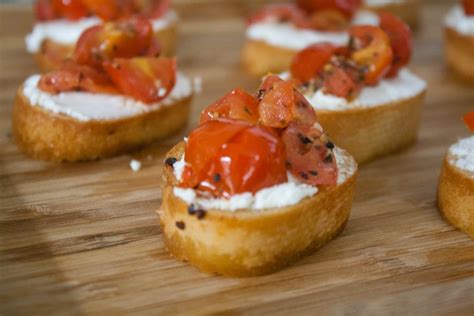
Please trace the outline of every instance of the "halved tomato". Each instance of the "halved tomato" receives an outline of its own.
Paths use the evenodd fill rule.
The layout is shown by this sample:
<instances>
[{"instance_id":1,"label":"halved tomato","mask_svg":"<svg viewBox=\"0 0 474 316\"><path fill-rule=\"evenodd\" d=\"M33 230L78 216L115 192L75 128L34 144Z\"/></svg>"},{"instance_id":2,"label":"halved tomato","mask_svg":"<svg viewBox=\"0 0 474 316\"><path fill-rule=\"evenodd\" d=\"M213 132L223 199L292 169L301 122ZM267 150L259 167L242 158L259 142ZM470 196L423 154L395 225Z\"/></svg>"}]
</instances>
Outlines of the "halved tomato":
<instances>
[{"instance_id":1,"label":"halved tomato","mask_svg":"<svg viewBox=\"0 0 474 316\"><path fill-rule=\"evenodd\" d=\"M463 118L465 123L472 132L474 132L474 112L469 112Z\"/></svg>"},{"instance_id":2,"label":"halved tomato","mask_svg":"<svg viewBox=\"0 0 474 316\"><path fill-rule=\"evenodd\" d=\"M327 136L317 129L309 126L303 126L292 123L282 132L282 139L285 145L287 158L287 165L290 172L297 178L305 183L313 185L334 185L337 181L338 172L336 160L332 152L333 144L327 137Z\"/></svg>"},{"instance_id":3,"label":"halved tomato","mask_svg":"<svg viewBox=\"0 0 474 316\"><path fill-rule=\"evenodd\" d=\"M185 155L186 166L183 175L181 186L195 189L209 193L214 197L229 197L235 194L250 192L254 193L263 188L269 187L287 181L284 146L277 133L272 130L249 124L243 121L225 120L212 120L204 123L191 133L186 144Z\"/></svg>"},{"instance_id":4,"label":"halved tomato","mask_svg":"<svg viewBox=\"0 0 474 316\"><path fill-rule=\"evenodd\" d=\"M369 85L373 85L389 71L392 64L393 54L389 37L381 28L367 25L362 25L358 26L354 26L349 29L349 33L351 37L350 48L352 51L351 58L360 65L366 67L365 78L365 83Z\"/></svg>"},{"instance_id":5,"label":"halved tomato","mask_svg":"<svg viewBox=\"0 0 474 316\"><path fill-rule=\"evenodd\" d=\"M129 58L146 55L151 46L153 35L152 27L149 21L145 19L133 18L118 22L111 22L89 28L82 34L78 41L74 55L75 61L81 64L87 64L99 68L104 61L112 60L114 58Z\"/></svg>"},{"instance_id":6,"label":"halved tomato","mask_svg":"<svg viewBox=\"0 0 474 316\"><path fill-rule=\"evenodd\" d=\"M323 78L323 92L329 94L348 99L354 96L361 90L362 86L361 81L358 80L359 74L359 70L351 67L349 65L343 66L336 64L332 64L329 70L324 73Z\"/></svg>"},{"instance_id":7,"label":"halved tomato","mask_svg":"<svg viewBox=\"0 0 474 316\"><path fill-rule=\"evenodd\" d=\"M325 10L316 11L312 13L310 17L311 23L313 28L317 30L330 31L341 31L345 29L350 25L350 21L342 12L335 9L323 9Z\"/></svg>"},{"instance_id":8,"label":"halved tomato","mask_svg":"<svg viewBox=\"0 0 474 316\"><path fill-rule=\"evenodd\" d=\"M247 20L248 25L264 21L271 21L288 22L298 27L305 28L311 28L311 22L305 13L295 5L291 4L272 4L274 5L269 5L264 8L251 16Z\"/></svg>"},{"instance_id":9,"label":"halved tomato","mask_svg":"<svg viewBox=\"0 0 474 316\"><path fill-rule=\"evenodd\" d=\"M255 124L257 123L259 118L258 113L258 100L253 96L240 89L235 89L211 105L207 107L201 112L200 123L201 124L209 120L214 120L220 118L225 118L246 121Z\"/></svg>"},{"instance_id":10,"label":"halved tomato","mask_svg":"<svg viewBox=\"0 0 474 316\"><path fill-rule=\"evenodd\" d=\"M344 14L347 18L351 18L361 3L361 0L296 0L298 6L310 13L323 10L332 9L336 10Z\"/></svg>"},{"instance_id":11,"label":"halved tomato","mask_svg":"<svg viewBox=\"0 0 474 316\"><path fill-rule=\"evenodd\" d=\"M50 20L54 19L58 17L53 7L51 0L37 0L36 3L35 8L36 16L37 20L42 21Z\"/></svg>"},{"instance_id":12,"label":"halved tomato","mask_svg":"<svg viewBox=\"0 0 474 316\"><path fill-rule=\"evenodd\" d=\"M134 8L133 4L131 0L81 0L88 9L91 12L99 17L103 20L107 21L130 17L134 12Z\"/></svg>"},{"instance_id":13,"label":"halved tomato","mask_svg":"<svg viewBox=\"0 0 474 316\"><path fill-rule=\"evenodd\" d=\"M306 83L315 77L322 69L326 63L328 63L332 56L338 48L338 47L330 43L318 43L309 46L296 54L292 61L290 69L291 75L302 83Z\"/></svg>"},{"instance_id":14,"label":"halved tomato","mask_svg":"<svg viewBox=\"0 0 474 316\"><path fill-rule=\"evenodd\" d=\"M54 10L60 16L70 20L77 20L84 17L88 15L88 11L82 0L52 0L52 5Z\"/></svg>"},{"instance_id":15,"label":"halved tomato","mask_svg":"<svg viewBox=\"0 0 474 316\"><path fill-rule=\"evenodd\" d=\"M387 12L380 12L379 16L380 22L380 26L390 38L391 45L393 52L393 58L391 67L387 74L387 77L393 77L397 75L399 70L407 64L410 60L412 52L412 35L409 26L399 18Z\"/></svg>"},{"instance_id":16,"label":"halved tomato","mask_svg":"<svg viewBox=\"0 0 474 316\"><path fill-rule=\"evenodd\" d=\"M123 94L129 95L145 103L152 103L157 102L163 99L170 93L174 86L176 81L176 62L175 58L167 58L161 57L157 58L143 57L137 57L129 59L117 58L112 61L108 61L104 62L103 66L105 70L114 83Z\"/></svg>"},{"instance_id":17,"label":"halved tomato","mask_svg":"<svg viewBox=\"0 0 474 316\"><path fill-rule=\"evenodd\" d=\"M59 69L43 75L39 81L38 86L41 90L55 94L56 93L67 91L84 91L100 93L117 93L117 91L108 77L89 66L85 65L78 65L70 61L66 61Z\"/></svg>"},{"instance_id":18,"label":"halved tomato","mask_svg":"<svg viewBox=\"0 0 474 316\"><path fill-rule=\"evenodd\" d=\"M463 0L462 2L466 15L474 15L474 0Z\"/></svg>"}]
</instances>

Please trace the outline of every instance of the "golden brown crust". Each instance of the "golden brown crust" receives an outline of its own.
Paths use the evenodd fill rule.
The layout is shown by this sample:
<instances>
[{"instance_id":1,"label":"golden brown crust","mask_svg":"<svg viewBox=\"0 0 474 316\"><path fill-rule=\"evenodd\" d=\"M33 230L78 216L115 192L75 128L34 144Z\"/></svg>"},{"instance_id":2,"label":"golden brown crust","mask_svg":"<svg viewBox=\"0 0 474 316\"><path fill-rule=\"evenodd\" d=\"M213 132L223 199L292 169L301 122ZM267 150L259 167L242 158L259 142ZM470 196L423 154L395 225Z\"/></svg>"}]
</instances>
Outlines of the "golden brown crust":
<instances>
[{"instance_id":1,"label":"golden brown crust","mask_svg":"<svg viewBox=\"0 0 474 316\"><path fill-rule=\"evenodd\" d=\"M196 215L188 215L188 205L173 194L173 186L176 181L171 167L165 165L164 170L165 184L163 194L163 204L158 212L163 236L166 246L172 255L181 260L186 261L204 271L229 276L246 277L271 273L280 269L315 251L337 236L343 229L348 219L352 203L357 172L340 184L331 188L322 188L315 196L303 200L296 205L258 212L247 210L231 211L207 210L204 218L198 219ZM180 143L168 152L167 157L181 157L184 150L184 143ZM352 162L356 168L354 161L347 155Z\"/></svg>"},{"instance_id":2,"label":"golden brown crust","mask_svg":"<svg viewBox=\"0 0 474 316\"><path fill-rule=\"evenodd\" d=\"M414 97L400 101L373 107L357 108L342 110L316 110L320 124L338 146L348 151L358 163L363 163L374 159L400 150L415 142L417 137L420 121L425 90Z\"/></svg>"},{"instance_id":3,"label":"golden brown crust","mask_svg":"<svg viewBox=\"0 0 474 316\"><path fill-rule=\"evenodd\" d=\"M392 3L388 3L382 6L370 7L372 6L364 6L368 9L375 11L381 10L386 11L398 16L408 24L412 29L416 29L419 24L419 18L421 10L421 0L406 0L402 2Z\"/></svg>"},{"instance_id":4,"label":"golden brown crust","mask_svg":"<svg viewBox=\"0 0 474 316\"><path fill-rule=\"evenodd\" d=\"M163 107L157 110L128 118L116 120L80 121L65 115L53 113L38 106L32 106L22 92L22 85L18 90L13 109L13 134L16 142L21 151L36 159L55 161L72 161L91 160L111 156L138 148L171 135L175 133L186 125L192 96L180 100L172 105Z\"/></svg>"},{"instance_id":5,"label":"golden brown crust","mask_svg":"<svg viewBox=\"0 0 474 316\"><path fill-rule=\"evenodd\" d=\"M446 62L454 72L467 82L474 83L474 36L470 36L458 33L457 31L449 27L445 27L445 37L444 50Z\"/></svg>"},{"instance_id":6,"label":"golden brown crust","mask_svg":"<svg viewBox=\"0 0 474 316\"><path fill-rule=\"evenodd\" d=\"M42 42L40 51L33 55L38 65L41 72L47 72L55 69L58 67L58 63L51 62L49 58L46 57L48 51L52 51L55 56L57 56L56 60L60 61L66 58L72 57L76 45L66 45L46 39ZM161 45L161 51L163 56L172 57L176 54L177 22L172 22L170 25L154 33Z\"/></svg>"},{"instance_id":7,"label":"golden brown crust","mask_svg":"<svg viewBox=\"0 0 474 316\"><path fill-rule=\"evenodd\" d=\"M472 238L474 239L474 177L469 175L455 166L451 161L448 154L445 158L441 172L439 183L437 196L438 200L438 206L441 213L447 221L460 230L468 234Z\"/></svg>"},{"instance_id":8,"label":"golden brown crust","mask_svg":"<svg viewBox=\"0 0 474 316\"><path fill-rule=\"evenodd\" d=\"M258 41L250 39L246 39L241 55L241 62L245 70L249 73L256 76L261 76L267 74L268 72L279 73L289 69L292 60L297 51L285 48L270 45L262 41Z\"/></svg>"}]
</instances>

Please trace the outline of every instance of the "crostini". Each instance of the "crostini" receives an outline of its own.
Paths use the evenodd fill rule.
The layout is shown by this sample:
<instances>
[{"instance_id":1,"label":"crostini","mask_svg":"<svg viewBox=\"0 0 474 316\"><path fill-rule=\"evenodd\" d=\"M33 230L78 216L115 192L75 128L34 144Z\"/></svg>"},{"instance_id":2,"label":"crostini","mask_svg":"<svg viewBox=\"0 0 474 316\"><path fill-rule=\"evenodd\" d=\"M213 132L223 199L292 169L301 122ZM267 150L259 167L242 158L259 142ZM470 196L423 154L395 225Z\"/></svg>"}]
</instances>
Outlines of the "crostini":
<instances>
[{"instance_id":1,"label":"crostini","mask_svg":"<svg viewBox=\"0 0 474 316\"><path fill-rule=\"evenodd\" d=\"M278 270L315 251L337 236L343 229L349 217L354 191L357 169L356 161L345 151L335 146L323 131L312 108L290 81L284 81L275 75L270 75L263 82L256 95L251 95L239 89L234 90L203 110L199 125L184 142L179 143L167 154L164 169L164 180L163 203L158 213L165 245L172 255L197 267L203 271L222 275L243 277L270 273Z\"/></svg>"},{"instance_id":2,"label":"crostini","mask_svg":"<svg viewBox=\"0 0 474 316\"><path fill-rule=\"evenodd\" d=\"M357 10L360 5L360 0L320 1L298 0L294 3L269 5L254 14L247 20L246 39L241 55L241 62L246 71L253 75L260 76L272 72L276 73L288 69L294 55L300 50L312 44L322 42L330 42L336 44L343 44L348 40L347 28L352 24L367 24L378 25L379 21L376 14L366 10Z\"/></svg>"},{"instance_id":3,"label":"crostini","mask_svg":"<svg viewBox=\"0 0 474 316\"><path fill-rule=\"evenodd\" d=\"M413 29L417 28L419 24L420 15L422 0L364 0L363 3L364 8L375 11L382 11L391 13L399 17L409 25Z\"/></svg>"},{"instance_id":4,"label":"crostini","mask_svg":"<svg viewBox=\"0 0 474 316\"><path fill-rule=\"evenodd\" d=\"M438 206L440 211L447 221L460 230L466 233L474 240L474 135L460 140L449 148L443 163L438 189ZM474 111L465 115L465 121L473 133L474 131Z\"/></svg>"},{"instance_id":5,"label":"crostini","mask_svg":"<svg viewBox=\"0 0 474 316\"><path fill-rule=\"evenodd\" d=\"M328 43L321 43L312 45L298 53L292 61L289 74L284 74L297 82L299 88L316 111L320 122L324 129L339 146L347 150L360 163L397 151L415 142L418 132L426 86L425 82L405 68L410 59L412 47L410 30L407 25L398 18L388 13L380 13L380 27L364 25L360 26L352 26L349 30L350 38L347 45L339 46Z\"/></svg>"},{"instance_id":6,"label":"crostini","mask_svg":"<svg viewBox=\"0 0 474 316\"><path fill-rule=\"evenodd\" d=\"M141 1L133 0L107 1L85 0L37 0L35 9L36 19L32 32L27 35L25 40L28 53L33 54L40 68L44 72L58 68L63 60L72 56L77 41L82 33L88 28L100 24L104 21L124 19L134 16L148 19L152 25L154 34L161 45L162 54L169 57L174 56L176 43L177 21L177 14L170 7L170 0L157 0Z\"/></svg>"},{"instance_id":7,"label":"crostini","mask_svg":"<svg viewBox=\"0 0 474 316\"><path fill-rule=\"evenodd\" d=\"M152 27L148 19L132 18L118 22L110 22L87 29L80 37L72 59L64 61L59 69L42 75L33 75L24 82L18 90L13 110L13 133L18 147L33 158L56 161L69 161L90 160L110 156L128 151L168 136L185 126L193 93L193 88L188 78L176 70L176 62L174 58L158 57L159 48L153 35Z\"/></svg>"},{"instance_id":8,"label":"crostini","mask_svg":"<svg viewBox=\"0 0 474 316\"><path fill-rule=\"evenodd\" d=\"M462 78L469 82L474 83L474 0L463 0L462 5L458 4L451 9L445 18L445 24L444 35L445 41L444 45L446 62L453 71Z\"/></svg>"}]
</instances>

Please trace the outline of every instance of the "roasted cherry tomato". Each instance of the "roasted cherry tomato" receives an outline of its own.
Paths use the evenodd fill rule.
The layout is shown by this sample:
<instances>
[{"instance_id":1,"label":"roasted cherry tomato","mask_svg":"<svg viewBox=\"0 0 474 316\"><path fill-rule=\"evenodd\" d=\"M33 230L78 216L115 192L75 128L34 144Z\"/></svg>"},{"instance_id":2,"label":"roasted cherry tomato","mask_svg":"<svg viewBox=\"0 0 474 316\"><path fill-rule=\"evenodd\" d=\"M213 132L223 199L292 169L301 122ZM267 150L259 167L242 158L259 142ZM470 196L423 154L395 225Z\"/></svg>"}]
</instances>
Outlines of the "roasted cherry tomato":
<instances>
[{"instance_id":1,"label":"roasted cherry tomato","mask_svg":"<svg viewBox=\"0 0 474 316\"><path fill-rule=\"evenodd\" d=\"M410 60L412 52L412 35L409 26L399 18L387 12L382 12L379 14L380 24L380 28L382 28L390 39L391 45L393 52L393 58L391 67L387 74L388 77L392 77L397 75L399 70L407 64Z\"/></svg>"},{"instance_id":2,"label":"roasted cherry tomato","mask_svg":"<svg viewBox=\"0 0 474 316\"><path fill-rule=\"evenodd\" d=\"M104 63L104 68L107 73L114 83L122 93L133 97L146 103L152 103L157 102L163 99L170 93L176 82L176 60L174 59L161 57L157 58L143 57L138 57L129 59L116 58L112 62L108 61Z\"/></svg>"},{"instance_id":3,"label":"roasted cherry tomato","mask_svg":"<svg viewBox=\"0 0 474 316\"><path fill-rule=\"evenodd\" d=\"M463 118L465 123L472 132L474 132L474 112L469 112Z\"/></svg>"},{"instance_id":4,"label":"roasted cherry tomato","mask_svg":"<svg viewBox=\"0 0 474 316\"><path fill-rule=\"evenodd\" d=\"M60 16L70 20L77 20L84 17L88 15L88 11L82 0L52 0L52 4L55 12L57 12Z\"/></svg>"},{"instance_id":5,"label":"roasted cherry tomato","mask_svg":"<svg viewBox=\"0 0 474 316\"><path fill-rule=\"evenodd\" d=\"M253 96L240 89L235 89L211 105L207 107L201 112L200 123L203 123L209 120L213 120L219 118L225 118L237 120L241 120L256 124L259 118L258 113L258 100Z\"/></svg>"},{"instance_id":6,"label":"roasted cherry tomato","mask_svg":"<svg viewBox=\"0 0 474 316\"><path fill-rule=\"evenodd\" d=\"M134 12L134 6L132 0L81 0L88 9L89 11L98 16L102 19L106 21L115 20L121 18L126 18L131 16Z\"/></svg>"},{"instance_id":7,"label":"roasted cherry tomato","mask_svg":"<svg viewBox=\"0 0 474 316\"><path fill-rule=\"evenodd\" d=\"M185 154L186 166L184 170L181 186L197 189L199 191L209 193L214 197L230 197L235 194L250 192L254 193L261 189L287 181L285 161L285 148L277 133L271 130L241 121L227 120L211 120L202 124L190 134L186 145Z\"/></svg>"},{"instance_id":8,"label":"roasted cherry tomato","mask_svg":"<svg viewBox=\"0 0 474 316\"><path fill-rule=\"evenodd\" d=\"M285 145L287 158L287 164L290 172L297 178L306 183L313 185L332 185L336 184L338 174L336 161L332 151L333 143L329 141L326 135L314 127L304 126L292 123L282 132L282 139Z\"/></svg>"},{"instance_id":9,"label":"roasted cherry tomato","mask_svg":"<svg viewBox=\"0 0 474 316\"><path fill-rule=\"evenodd\" d=\"M318 11L326 10L330 9L332 10L336 10L344 14L347 18L351 18L361 3L361 0L297 0L298 6L310 13Z\"/></svg>"},{"instance_id":10,"label":"roasted cherry tomato","mask_svg":"<svg viewBox=\"0 0 474 316\"><path fill-rule=\"evenodd\" d=\"M350 20L341 12L337 10L333 9L324 9L326 10L317 11L311 14L310 18L312 27L317 30L330 31L341 31L347 28L350 24Z\"/></svg>"},{"instance_id":11,"label":"roasted cherry tomato","mask_svg":"<svg viewBox=\"0 0 474 316\"><path fill-rule=\"evenodd\" d=\"M343 60L337 60L325 67L327 68L323 75L323 92L343 98L349 99L356 95L362 89L362 81L360 68L353 65L346 60L342 59Z\"/></svg>"},{"instance_id":12,"label":"roasted cherry tomato","mask_svg":"<svg viewBox=\"0 0 474 316\"><path fill-rule=\"evenodd\" d=\"M67 91L84 91L100 93L116 93L117 91L108 77L89 66L85 65L78 65L70 61L65 61L63 65L59 69L43 75L40 80L38 85L41 90L52 93L57 93Z\"/></svg>"},{"instance_id":13,"label":"roasted cherry tomato","mask_svg":"<svg viewBox=\"0 0 474 316\"><path fill-rule=\"evenodd\" d=\"M51 0L37 0L35 5L36 17L39 21L51 20L56 18L58 17L55 11L52 3Z\"/></svg>"},{"instance_id":14,"label":"roasted cherry tomato","mask_svg":"<svg viewBox=\"0 0 474 316\"><path fill-rule=\"evenodd\" d=\"M292 4L274 4L267 6L250 17L247 21L248 24L251 24L268 20L272 21L289 22L298 27L305 28L311 28L311 23L306 14L300 9L296 6Z\"/></svg>"},{"instance_id":15,"label":"roasted cherry tomato","mask_svg":"<svg viewBox=\"0 0 474 316\"><path fill-rule=\"evenodd\" d=\"M466 15L474 15L474 0L463 0L462 2Z\"/></svg>"},{"instance_id":16,"label":"roasted cherry tomato","mask_svg":"<svg viewBox=\"0 0 474 316\"><path fill-rule=\"evenodd\" d=\"M354 26L349 29L349 33L351 37L350 48L352 51L351 58L360 65L366 67L365 78L365 83L369 85L373 85L389 71L392 64L393 54L389 37L381 28L367 25L362 25L358 26Z\"/></svg>"},{"instance_id":17,"label":"roasted cherry tomato","mask_svg":"<svg viewBox=\"0 0 474 316\"><path fill-rule=\"evenodd\" d=\"M315 77L322 69L326 63L328 63L334 53L338 49L335 45L328 43L318 43L307 47L296 54L292 61L290 69L292 77L298 80L302 83L306 83Z\"/></svg>"},{"instance_id":18,"label":"roasted cherry tomato","mask_svg":"<svg viewBox=\"0 0 474 316\"><path fill-rule=\"evenodd\" d=\"M87 64L96 67L100 67L103 62L115 58L128 58L146 55L152 43L153 33L152 27L149 21L145 19L134 18L118 22L111 22L89 28L82 34L78 41L74 55L75 61L81 64Z\"/></svg>"}]
</instances>

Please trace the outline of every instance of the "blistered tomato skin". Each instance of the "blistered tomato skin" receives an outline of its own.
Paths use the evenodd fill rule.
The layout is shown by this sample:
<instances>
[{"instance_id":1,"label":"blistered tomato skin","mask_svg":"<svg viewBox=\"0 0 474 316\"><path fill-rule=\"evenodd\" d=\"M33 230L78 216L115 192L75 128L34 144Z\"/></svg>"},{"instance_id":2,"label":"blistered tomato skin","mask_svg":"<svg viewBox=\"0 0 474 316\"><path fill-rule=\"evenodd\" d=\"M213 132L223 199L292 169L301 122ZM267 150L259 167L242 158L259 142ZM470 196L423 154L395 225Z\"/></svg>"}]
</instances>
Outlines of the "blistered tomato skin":
<instances>
[{"instance_id":1,"label":"blistered tomato skin","mask_svg":"<svg viewBox=\"0 0 474 316\"><path fill-rule=\"evenodd\" d=\"M474 0L463 0L462 2L466 15L474 15Z\"/></svg>"},{"instance_id":2,"label":"blistered tomato skin","mask_svg":"<svg viewBox=\"0 0 474 316\"><path fill-rule=\"evenodd\" d=\"M364 25L354 26L349 29L349 34L351 37L351 45L350 49L352 50L351 59L360 65L366 68L365 77L364 82L369 85L375 85L389 71L392 64L393 54L389 36L379 27Z\"/></svg>"},{"instance_id":3,"label":"blistered tomato skin","mask_svg":"<svg viewBox=\"0 0 474 316\"><path fill-rule=\"evenodd\" d=\"M393 52L393 58L391 67L387 74L387 77L393 77L397 75L400 69L409 63L412 53L412 35L409 26L399 18L387 12L382 12L379 14L380 28L383 29L390 39L391 45Z\"/></svg>"},{"instance_id":4,"label":"blistered tomato skin","mask_svg":"<svg viewBox=\"0 0 474 316\"><path fill-rule=\"evenodd\" d=\"M211 120L202 124L190 134L186 145L185 154L186 165L180 186L195 189L204 193L210 194L214 197L224 197L228 198L236 194L247 192L255 193L261 189L287 181L284 146L277 133L270 129L249 124L243 121L225 120Z\"/></svg>"},{"instance_id":5,"label":"blistered tomato skin","mask_svg":"<svg viewBox=\"0 0 474 316\"><path fill-rule=\"evenodd\" d=\"M463 119L468 128L473 132L474 132L474 112L470 112L466 114Z\"/></svg>"},{"instance_id":6,"label":"blistered tomato skin","mask_svg":"<svg viewBox=\"0 0 474 316\"><path fill-rule=\"evenodd\" d=\"M318 43L307 47L296 54L292 61L290 69L293 78L295 78L302 83L306 83L312 79L321 71L324 66L330 59L337 49L337 46L329 43Z\"/></svg>"}]
</instances>

